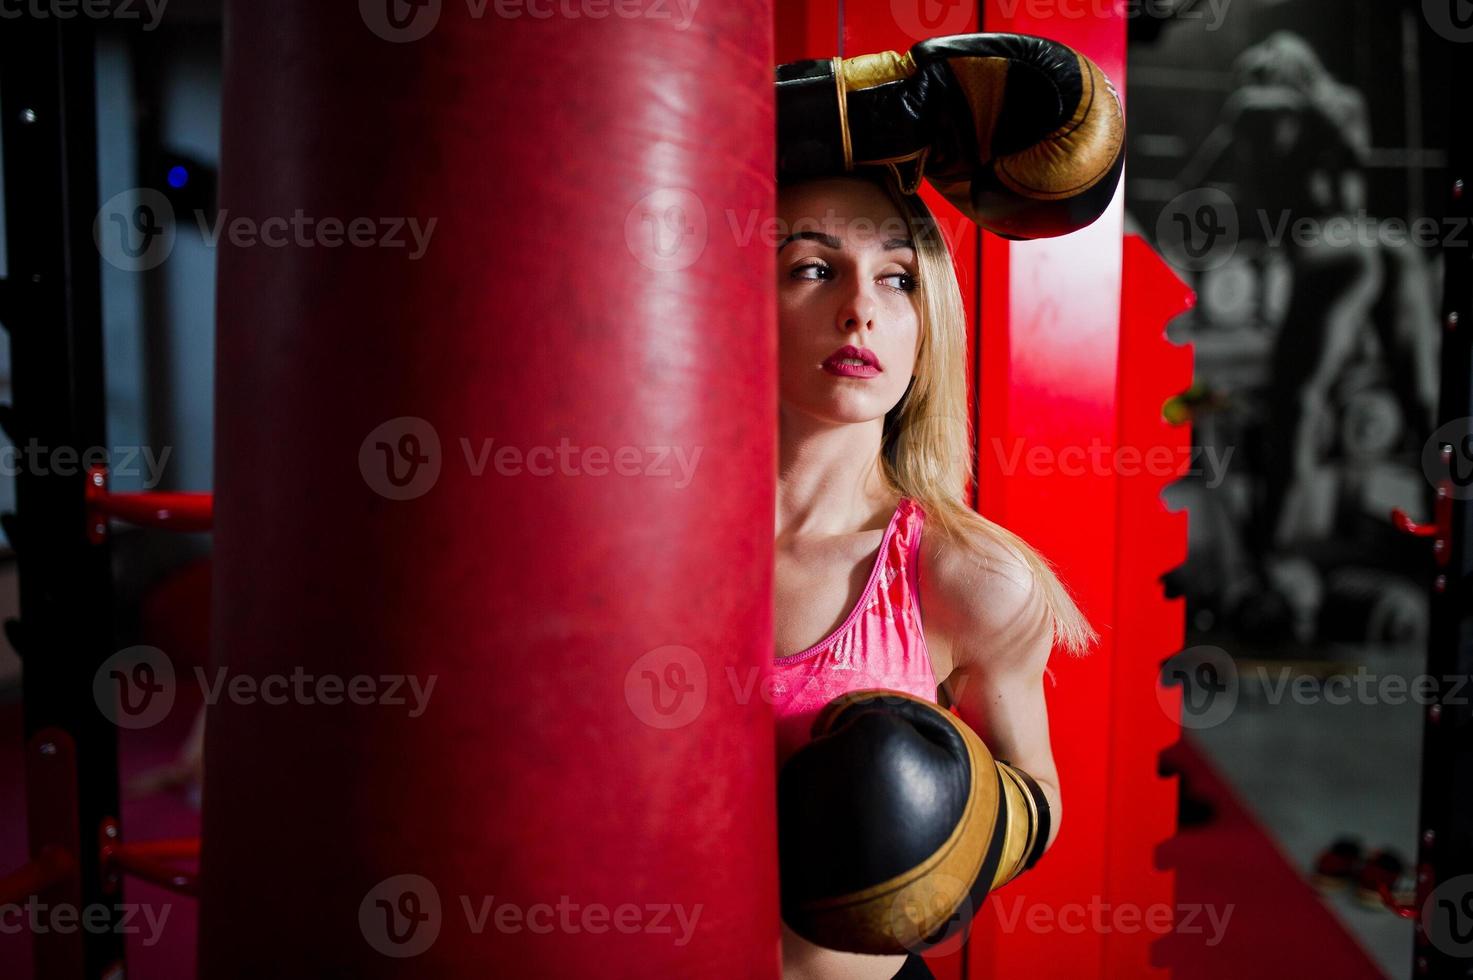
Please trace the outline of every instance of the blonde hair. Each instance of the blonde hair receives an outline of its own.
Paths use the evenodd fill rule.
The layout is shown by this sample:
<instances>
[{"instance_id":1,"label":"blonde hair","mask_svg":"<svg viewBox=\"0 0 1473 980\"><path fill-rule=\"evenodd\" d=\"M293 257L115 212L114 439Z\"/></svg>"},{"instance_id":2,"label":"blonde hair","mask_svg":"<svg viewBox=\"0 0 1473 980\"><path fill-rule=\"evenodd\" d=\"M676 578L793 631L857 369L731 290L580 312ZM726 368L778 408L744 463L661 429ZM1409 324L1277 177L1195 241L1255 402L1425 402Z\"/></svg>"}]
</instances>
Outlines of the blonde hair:
<instances>
[{"instance_id":1,"label":"blonde hair","mask_svg":"<svg viewBox=\"0 0 1473 980\"><path fill-rule=\"evenodd\" d=\"M973 510L965 500L966 484L974 466L970 413L967 407L966 374L966 314L951 252L931 211L919 195L903 194L885 172L854 171L853 177L875 180L885 190L904 218L917 252L921 325L915 373L910 389L885 417L881 456L881 472L891 491L919 502L926 512L928 525L934 524L946 538L965 544L988 565L992 549L999 546L1022 562L1030 571L1049 615L1055 645L1074 655L1084 655L1099 638L1048 561L1021 537Z\"/></svg>"}]
</instances>

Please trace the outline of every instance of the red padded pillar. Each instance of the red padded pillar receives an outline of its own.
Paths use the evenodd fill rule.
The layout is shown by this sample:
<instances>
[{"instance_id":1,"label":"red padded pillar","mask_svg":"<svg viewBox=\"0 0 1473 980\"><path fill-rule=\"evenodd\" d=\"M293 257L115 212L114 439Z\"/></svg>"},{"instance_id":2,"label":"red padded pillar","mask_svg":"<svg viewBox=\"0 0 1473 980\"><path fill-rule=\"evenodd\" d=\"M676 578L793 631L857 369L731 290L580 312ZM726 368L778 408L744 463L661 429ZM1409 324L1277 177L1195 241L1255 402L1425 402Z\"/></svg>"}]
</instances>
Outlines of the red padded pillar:
<instances>
[{"instance_id":1,"label":"red padded pillar","mask_svg":"<svg viewBox=\"0 0 1473 980\"><path fill-rule=\"evenodd\" d=\"M775 308L770 243L748 231L774 210L771 6L763 0L704 0L700 3L310 3L261 0L232 4L227 18L217 361L215 668L236 681L209 710L199 972L206 977L777 977L779 963L772 716L758 683L771 658L771 535L775 470Z\"/></svg>"}]
</instances>

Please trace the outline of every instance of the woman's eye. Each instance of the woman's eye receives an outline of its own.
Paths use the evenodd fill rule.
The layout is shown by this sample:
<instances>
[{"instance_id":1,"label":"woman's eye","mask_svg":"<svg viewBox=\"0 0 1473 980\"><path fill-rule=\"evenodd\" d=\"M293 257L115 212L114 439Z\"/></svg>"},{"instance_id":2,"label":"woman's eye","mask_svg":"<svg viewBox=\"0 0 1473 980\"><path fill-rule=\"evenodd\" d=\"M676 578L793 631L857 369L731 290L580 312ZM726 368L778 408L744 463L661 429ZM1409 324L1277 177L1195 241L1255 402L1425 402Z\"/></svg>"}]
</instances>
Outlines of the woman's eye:
<instances>
[{"instance_id":1,"label":"woman's eye","mask_svg":"<svg viewBox=\"0 0 1473 980\"><path fill-rule=\"evenodd\" d=\"M803 280L818 281L832 278L833 273L825 264L811 263L793 268L790 274L792 278ZM891 287L902 291L913 291L918 288L918 281L916 277L908 273L896 273L881 277L881 282L890 283Z\"/></svg>"}]
</instances>

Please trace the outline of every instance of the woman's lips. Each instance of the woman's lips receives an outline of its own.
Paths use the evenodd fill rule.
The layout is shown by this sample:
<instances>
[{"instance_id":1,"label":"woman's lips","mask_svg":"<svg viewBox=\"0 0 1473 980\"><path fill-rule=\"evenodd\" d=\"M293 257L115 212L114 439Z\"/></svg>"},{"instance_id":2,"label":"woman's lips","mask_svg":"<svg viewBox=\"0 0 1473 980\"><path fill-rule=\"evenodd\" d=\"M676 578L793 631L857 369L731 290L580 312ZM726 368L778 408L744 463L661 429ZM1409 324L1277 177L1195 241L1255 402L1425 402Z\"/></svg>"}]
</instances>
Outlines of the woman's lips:
<instances>
[{"instance_id":1,"label":"woman's lips","mask_svg":"<svg viewBox=\"0 0 1473 980\"><path fill-rule=\"evenodd\" d=\"M878 360L871 351L850 346L846 346L833 353L823 362L822 367L826 372L839 377L864 378L872 378L883 372Z\"/></svg>"}]
</instances>

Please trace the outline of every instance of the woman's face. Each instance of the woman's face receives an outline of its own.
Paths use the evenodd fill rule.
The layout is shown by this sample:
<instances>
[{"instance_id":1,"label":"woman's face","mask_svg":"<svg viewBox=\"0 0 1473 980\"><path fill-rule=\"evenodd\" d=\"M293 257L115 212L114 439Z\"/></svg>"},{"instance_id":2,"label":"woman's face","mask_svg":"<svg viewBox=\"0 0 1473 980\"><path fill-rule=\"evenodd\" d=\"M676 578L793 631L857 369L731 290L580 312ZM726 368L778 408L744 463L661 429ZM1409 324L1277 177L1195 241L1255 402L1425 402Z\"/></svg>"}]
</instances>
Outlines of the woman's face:
<instances>
[{"instance_id":1,"label":"woman's face","mask_svg":"<svg viewBox=\"0 0 1473 980\"><path fill-rule=\"evenodd\" d=\"M831 423L856 423L881 418L903 397L913 374L919 342L920 312L917 257L906 220L882 189L864 180L838 178L807 182L780 190L778 206L781 234L777 255L779 314L779 394L782 407Z\"/></svg>"}]
</instances>

